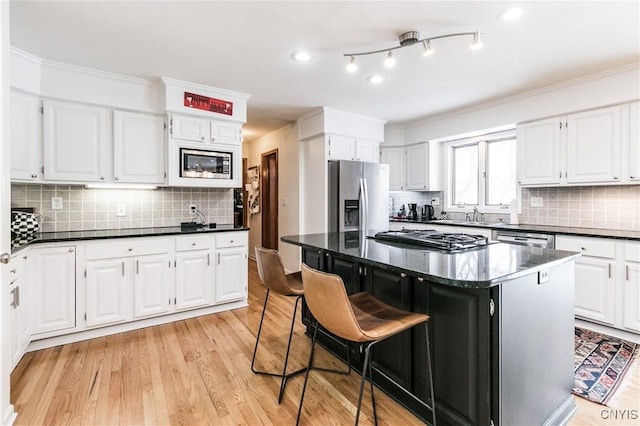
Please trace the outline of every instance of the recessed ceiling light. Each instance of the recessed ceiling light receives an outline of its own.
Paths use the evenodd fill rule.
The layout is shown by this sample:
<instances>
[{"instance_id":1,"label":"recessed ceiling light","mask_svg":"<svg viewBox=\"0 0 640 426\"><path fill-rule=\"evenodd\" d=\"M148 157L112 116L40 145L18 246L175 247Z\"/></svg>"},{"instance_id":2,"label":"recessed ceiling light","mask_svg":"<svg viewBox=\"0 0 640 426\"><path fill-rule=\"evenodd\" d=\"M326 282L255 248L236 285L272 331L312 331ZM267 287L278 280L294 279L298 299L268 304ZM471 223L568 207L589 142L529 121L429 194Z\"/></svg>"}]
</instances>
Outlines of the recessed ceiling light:
<instances>
[{"instance_id":1,"label":"recessed ceiling light","mask_svg":"<svg viewBox=\"0 0 640 426\"><path fill-rule=\"evenodd\" d=\"M520 19L525 15L527 11L523 7L519 6L513 6L501 11L498 15L498 20L509 22L510 21L514 21Z\"/></svg>"},{"instance_id":2,"label":"recessed ceiling light","mask_svg":"<svg viewBox=\"0 0 640 426\"><path fill-rule=\"evenodd\" d=\"M297 62L308 62L311 58L310 54L308 52L304 51L296 51L292 53L291 54L291 59Z\"/></svg>"},{"instance_id":3,"label":"recessed ceiling light","mask_svg":"<svg viewBox=\"0 0 640 426\"><path fill-rule=\"evenodd\" d=\"M369 77L368 76L367 80L369 83L374 84L380 84L384 79L382 76L378 75L373 75Z\"/></svg>"}]
</instances>

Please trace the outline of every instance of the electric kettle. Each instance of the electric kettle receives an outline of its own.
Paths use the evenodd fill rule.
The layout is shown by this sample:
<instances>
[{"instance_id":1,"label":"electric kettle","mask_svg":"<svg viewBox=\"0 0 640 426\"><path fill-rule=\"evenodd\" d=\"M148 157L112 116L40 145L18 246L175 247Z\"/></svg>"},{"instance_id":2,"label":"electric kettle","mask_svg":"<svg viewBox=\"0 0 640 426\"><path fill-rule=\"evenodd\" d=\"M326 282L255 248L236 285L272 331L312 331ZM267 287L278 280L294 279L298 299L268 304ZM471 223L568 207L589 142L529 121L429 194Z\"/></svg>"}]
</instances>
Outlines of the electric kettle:
<instances>
[{"instance_id":1,"label":"electric kettle","mask_svg":"<svg viewBox=\"0 0 640 426\"><path fill-rule=\"evenodd\" d=\"M434 207L431 205L424 205L422 212L423 220L427 221L434 220L435 218L435 214Z\"/></svg>"}]
</instances>

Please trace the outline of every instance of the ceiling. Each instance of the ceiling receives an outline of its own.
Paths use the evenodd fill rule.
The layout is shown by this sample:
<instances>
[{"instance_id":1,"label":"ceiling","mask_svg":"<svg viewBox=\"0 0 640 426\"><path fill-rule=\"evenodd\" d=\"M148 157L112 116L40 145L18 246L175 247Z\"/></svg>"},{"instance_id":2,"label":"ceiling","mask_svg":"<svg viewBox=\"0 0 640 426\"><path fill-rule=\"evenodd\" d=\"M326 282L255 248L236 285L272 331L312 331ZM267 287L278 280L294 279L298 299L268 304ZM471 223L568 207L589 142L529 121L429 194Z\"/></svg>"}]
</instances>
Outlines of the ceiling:
<instances>
[{"instance_id":1,"label":"ceiling","mask_svg":"<svg viewBox=\"0 0 640 426\"><path fill-rule=\"evenodd\" d=\"M250 94L245 139L250 140L276 129L321 105L397 123L406 123L640 61L640 1L543 1L519 2L475 1L282 1L40 1L12 0L10 5L11 45L44 59L145 78L169 77ZM355 74L345 72L346 53L397 47L399 34L416 29L423 38L456 32L481 31L484 48L470 51L470 37L459 37L432 41L435 54L423 58L421 44L394 51L397 63L391 71L383 67L384 54L356 58L359 68ZM496 16L507 6L518 3L529 12L518 22L502 22ZM291 61L290 53L305 48L313 57L307 64ZM386 80L377 86L366 82L366 77L378 71Z\"/></svg>"}]
</instances>

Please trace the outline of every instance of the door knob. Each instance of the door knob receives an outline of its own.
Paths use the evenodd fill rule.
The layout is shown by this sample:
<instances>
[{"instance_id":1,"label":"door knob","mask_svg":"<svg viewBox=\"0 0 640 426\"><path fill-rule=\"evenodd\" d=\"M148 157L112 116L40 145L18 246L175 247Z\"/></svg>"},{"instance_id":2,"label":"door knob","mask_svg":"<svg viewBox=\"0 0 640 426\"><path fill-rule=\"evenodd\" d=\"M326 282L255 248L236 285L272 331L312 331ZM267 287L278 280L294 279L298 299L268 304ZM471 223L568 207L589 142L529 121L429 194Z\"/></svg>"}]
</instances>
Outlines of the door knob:
<instances>
[{"instance_id":1,"label":"door knob","mask_svg":"<svg viewBox=\"0 0 640 426\"><path fill-rule=\"evenodd\" d=\"M0 255L0 263L4 264L8 264L10 260L10 255L7 253L2 253L4 254Z\"/></svg>"}]
</instances>

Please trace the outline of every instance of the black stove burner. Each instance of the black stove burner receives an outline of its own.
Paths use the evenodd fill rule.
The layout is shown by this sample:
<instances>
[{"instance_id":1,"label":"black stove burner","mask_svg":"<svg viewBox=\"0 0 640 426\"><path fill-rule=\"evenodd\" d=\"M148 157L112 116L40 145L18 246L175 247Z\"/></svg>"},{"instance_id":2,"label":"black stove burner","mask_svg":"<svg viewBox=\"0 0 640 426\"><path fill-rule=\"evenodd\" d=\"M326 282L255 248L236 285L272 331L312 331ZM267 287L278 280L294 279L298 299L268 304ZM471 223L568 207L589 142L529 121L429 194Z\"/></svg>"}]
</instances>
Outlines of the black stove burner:
<instances>
[{"instance_id":1,"label":"black stove burner","mask_svg":"<svg viewBox=\"0 0 640 426\"><path fill-rule=\"evenodd\" d=\"M457 233L446 233L433 230L404 230L398 231L378 232L373 238L380 241L399 243L428 248L435 248L447 251L457 251L475 248L487 245L490 243L488 239L481 235L476 235Z\"/></svg>"}]
</instances>

